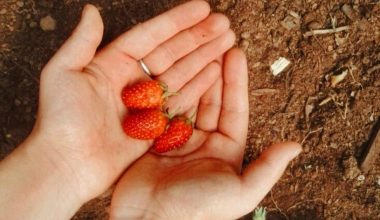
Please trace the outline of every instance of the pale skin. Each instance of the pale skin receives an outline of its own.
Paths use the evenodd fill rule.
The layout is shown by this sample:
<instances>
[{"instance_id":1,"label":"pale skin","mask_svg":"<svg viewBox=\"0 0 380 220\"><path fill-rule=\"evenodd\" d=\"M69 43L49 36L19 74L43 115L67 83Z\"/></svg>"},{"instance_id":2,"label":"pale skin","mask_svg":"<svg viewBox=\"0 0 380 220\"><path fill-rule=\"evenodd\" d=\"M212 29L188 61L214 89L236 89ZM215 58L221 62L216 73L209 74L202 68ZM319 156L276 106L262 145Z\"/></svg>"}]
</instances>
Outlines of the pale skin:
<instances>
[{"instance_id":1,"label":"pale skin","mask_svg":"<svg viewBox=\"0 0 380 220\"><path fill-rule=\"evenodd\" d=\"M112 184L116 183L110 211L111 219L235 219L251 211L266 194L280 177L287 165L301 150L298 144L290 142L272 146L242 172L241 167L248 127L247 65L245 55L238 49L232 49L235 37L229 26L229 21L224 15L211 13L209 5L202 1L190 1L131 29L100 50L98 48L103 36L103 24L99 12L94 6L86 5L81 20L75 31L43 69L40 82L40 100L37 121L31 134L19 147L0 163L0 207L3 219L69 219L84 203L106 191ZM130 138L124 134L120 125L123 117L128 113L121 101L120 94L123 87L150 78L142 72L138 62L142 58L153 73L155 78L168 84L170 91L179 91L180 95L171 98L166 105L171 109L178 109L178 113L189 114L197 110L194 134L189 143L181 150L162 155L157 155L149 151L152 141L141 141Z\"/></svg>"}]
</instances>

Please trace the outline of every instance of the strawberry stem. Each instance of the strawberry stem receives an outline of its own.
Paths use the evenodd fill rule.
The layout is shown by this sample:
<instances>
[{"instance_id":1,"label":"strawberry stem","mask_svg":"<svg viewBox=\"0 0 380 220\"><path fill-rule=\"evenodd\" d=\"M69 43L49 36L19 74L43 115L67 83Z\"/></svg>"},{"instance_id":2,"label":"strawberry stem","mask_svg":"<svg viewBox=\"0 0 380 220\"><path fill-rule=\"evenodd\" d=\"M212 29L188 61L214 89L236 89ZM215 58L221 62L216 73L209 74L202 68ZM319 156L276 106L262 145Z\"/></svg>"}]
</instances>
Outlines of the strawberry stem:
<instances>
[{"instance_id":1,"label":"strawberry stem","mask_svg":"<svg viewBox=\"0 0 380 220\"><path fill-rule=\"evenodd\" d=\"M169 108L166 108L165 111L165 116L169 118L169 120L172 120L175 116L176 113L174 113L178 111L173 111L175 112L171 113L169 112ZM176 109L178 110L178 108Z\"/></svg>"},{"instance_id":2,"label":"strawberry stem","mask_svg":"<svg viewBox=\"0 0 380 220\"><path fill-rule=\"evenodd\" d=\"M193 120L195 117L197 113L197 111L196 109L190 117L189 120L193 121Z\"/></svg>"},{"instance_id":3,"label":"strawberry stem","mask_svg":"<svg viewBox=\"0 0 380 220\"><path fill-rule=\"evenodd\" d=\"M192 124L190 125L194 126L193 118L194 120L195 117L197 113L197 111L194 111L192 115L191 114L190 119L189 117L186 121L187 124Z\"/></svg>"},{"instance_id":4,"label":"strawberry stem","mask_svg":"<svg viewBox=\"0 0 380 220\"><path fill-rule=\"evenodd\" d=\"M159 84L161 88L164 92L165 94L168 90L168 85L163 82L159 81Z\"/></svg>"},{"instance_id":5,"label":"strawberry stem","mask_svg":"<svg viewBox=\"0 0 380 220\"><path fill-rule=\"evenodd\" d=\"M167 91L163 93L162 98L162 99L166 101L169 97L173 96L177 96L181 94L178 92L169 92Z\"/></svg>"},{"instance_id":6,"label":"strawberry stem","mask_svg":"<svg viewBox=\"0 0 380 220\"><path fill-rule=\"evenodd\" d=\"M178 92L169 92L168 89L168 85L163 82L160 82L159 80L159 84L160 86L163 91L162 99L165 100L166 100L171 96L176 96L181 94Z\"/></svg>"}]
</instances>

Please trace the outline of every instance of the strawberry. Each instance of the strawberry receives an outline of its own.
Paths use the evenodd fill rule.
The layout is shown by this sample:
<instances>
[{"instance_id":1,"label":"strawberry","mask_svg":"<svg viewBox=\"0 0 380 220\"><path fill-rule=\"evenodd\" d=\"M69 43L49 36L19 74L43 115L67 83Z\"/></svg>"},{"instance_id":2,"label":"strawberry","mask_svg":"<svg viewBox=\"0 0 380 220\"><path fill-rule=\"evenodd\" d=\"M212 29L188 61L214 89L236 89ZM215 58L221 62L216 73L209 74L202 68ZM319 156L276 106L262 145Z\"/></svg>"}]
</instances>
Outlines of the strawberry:
<instances>
[{"instance_id":1,"label":"strawberry","mask_svg":"<svg viewBox=\"0 0 380 220\"><path fill-rule=\"evenodd\" d=\"M146 81L135 84L129 87L125 87L122 92L122 100L126 107L136 109L147 109L160 108L164 103L169 95L167 91L167 85L161 82L154 80Z\"/></svg>"},{"instance_id":2,"label":"strawberry","mask_svg":"<svg viewBox=\"0 0 380 220\"><path fill-rule=\"evenodd\" d=\"M182 147L190 138L193 132L193 124L191 120L184 117L176 117L170 122L166 131L161 135L157 138L156 138L154 143L153 148L157 153L164 153Z\"/></svg>"},{"instance_id":3,"label":"strawberry","mask_svg":"<svg viewBox=\"0 0 380 220\"><path fill-rule=\"evenodd\" d=\"M153 139L159 136L164 132L168 122L166 115L159 110L155 109L146 109L138 112L133 113L125 118L122 125L125 132L130 137L138 139L145 140Z\"/></svg>"}]
</instances>

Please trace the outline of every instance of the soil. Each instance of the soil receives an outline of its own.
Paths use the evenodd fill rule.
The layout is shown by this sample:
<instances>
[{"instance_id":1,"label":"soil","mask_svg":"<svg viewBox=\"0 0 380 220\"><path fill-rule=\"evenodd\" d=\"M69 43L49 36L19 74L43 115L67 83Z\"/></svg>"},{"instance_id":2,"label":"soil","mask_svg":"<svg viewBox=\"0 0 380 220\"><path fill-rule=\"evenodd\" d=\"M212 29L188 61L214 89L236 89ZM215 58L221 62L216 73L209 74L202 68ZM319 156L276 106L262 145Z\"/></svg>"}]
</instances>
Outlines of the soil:
<instances>
[{"instance_id":1,"label":"soil","mask_svg":"<svg viewBox=\"0 0 380 220\"><path fill-rule=\"evenodd\" d=\"M380 106L380 2L375 0L333 0L329 1L315 0L210 0L213 10L225 13L231 18L233 28L237 34L237 44L246 51L249 60L250 80L250 128L244 165L256 158L264 148L274 142L289 140L302 142L304 153L292 163L278 183L260 205L267 208L269 219L380 219L380 160L379 156L369 173L363 173L358 167L379 122ZM78 22L83 5L88 2L95 4L101 11L106 27L103 45L133 26L184 1L174 0L96 0L90 1L68 0L22 0L7 0L0 3L0 160L10 153L31 131L35 118L37 108L40 70L68 36ZM84 206L73 219L108 219L109 195L103 195ZM276 77L271 74L270 65L280 57L290 60L292 65ZM349 25L349 31L305 37L304 34L312 29L333 29ZM347 72L343 81L333 86L330 79ZM247 214L246 219L252 218Z\"/></svg>"}]
</instances>

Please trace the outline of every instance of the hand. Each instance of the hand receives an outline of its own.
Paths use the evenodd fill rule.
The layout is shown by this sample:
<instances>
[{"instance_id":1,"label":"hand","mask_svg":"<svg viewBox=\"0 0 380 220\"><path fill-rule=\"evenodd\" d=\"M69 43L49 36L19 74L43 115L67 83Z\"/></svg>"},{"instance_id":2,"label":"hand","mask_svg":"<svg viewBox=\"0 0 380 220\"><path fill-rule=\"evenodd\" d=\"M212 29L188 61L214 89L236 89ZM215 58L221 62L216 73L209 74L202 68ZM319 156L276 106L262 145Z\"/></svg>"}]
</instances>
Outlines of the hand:
<instances>
[{"instance_id":1,"label":"hand","mask_svg":"<svg viewBox=\"0 0 380 220\"><path fill-rule=\"evenodd\" d=\"M233 49L227 53L224 59L223 75L216 82L202 97L200 102L195 131L190 141L182 150L163 156L159 156L152 153L146 154L129 168L117 185L111 202L111 219L117 220L122 219L236 219L251 211L263 198L280 177L290 160L294 158L302 150L297 143L286 143L274 145L266 151L241 174L241 167L248 127L248 81L246 60L244 55L239 49Z\"/></svg>"},{"instance_id":2,"label":"hand","mask_svg":"<svg viewBox=\"0 0 380 220\"><path fill-rule=\"evenodd\" d=\"M34 161L44 161L47 166L40 166L45 172L40 169L32 171L42 173L59 172L59 180L55 182L60 185L60 190L65 187L82 202L88 201L106 190L119 176L124 170L149 149L152 141L139 141L126 136L121 127L121 120L127 113L121 101L121 91L123 87L141 80L149 80L148 76L143 73L137 61L143 59L153 73L155 78L166 83L171 91L180 91L183 102L190 96L196 106L197 100L214 82L218 77L220 67L214 60L234 45L234 34L229 28L229 21L224 15L210 13L210 6L205 1L190 1L138 26L123 34L103 49L97 52L103 33L103 24L99 13L95 7L90 5L85 7L80 23L72 35L59 50L41 72L40 99L38 117L31 135L18 150L24 149ZM179 100L175 105L183 106Z\"/></svg>"}]
</instances>

